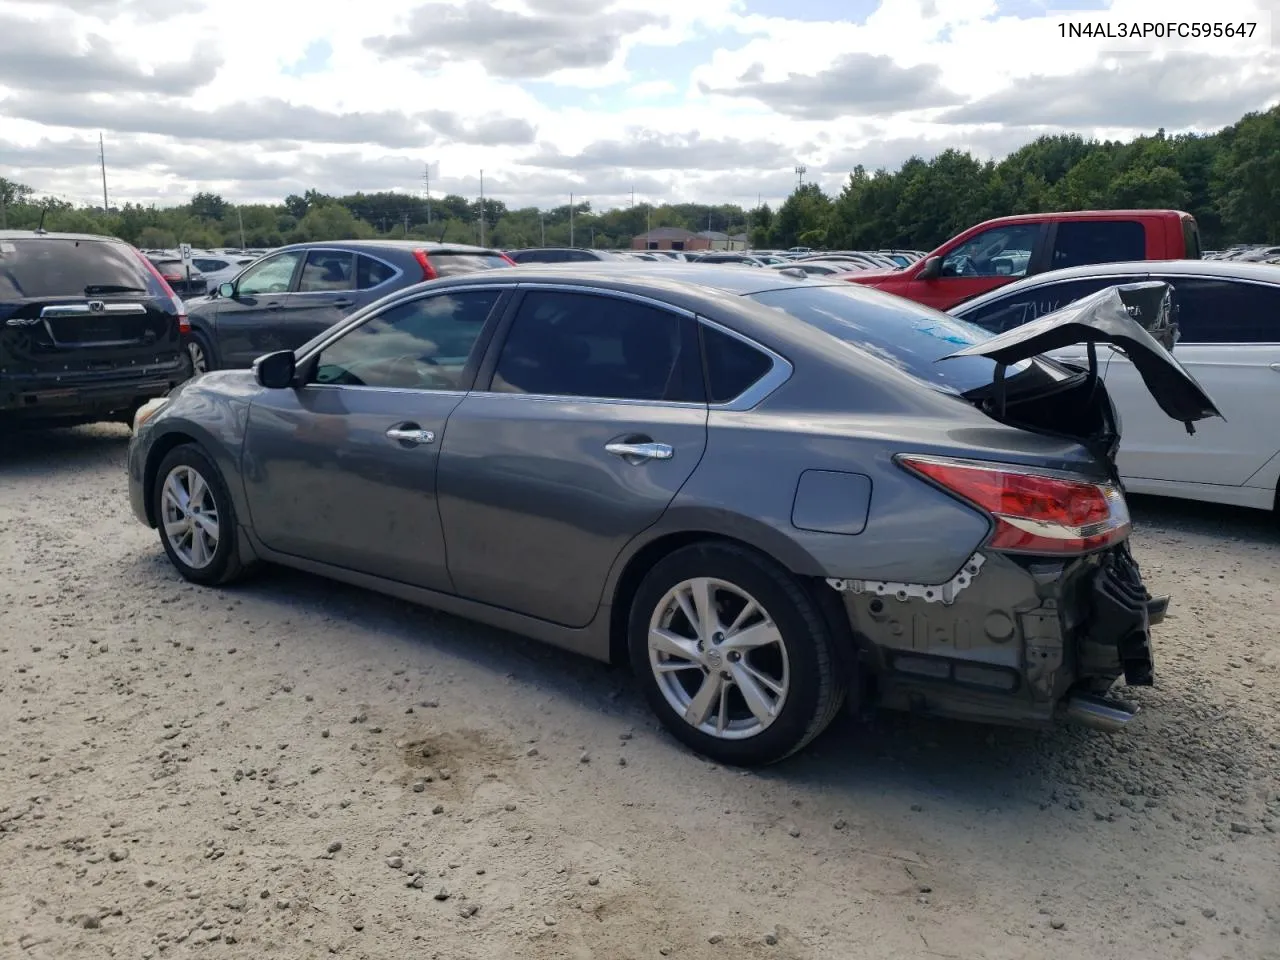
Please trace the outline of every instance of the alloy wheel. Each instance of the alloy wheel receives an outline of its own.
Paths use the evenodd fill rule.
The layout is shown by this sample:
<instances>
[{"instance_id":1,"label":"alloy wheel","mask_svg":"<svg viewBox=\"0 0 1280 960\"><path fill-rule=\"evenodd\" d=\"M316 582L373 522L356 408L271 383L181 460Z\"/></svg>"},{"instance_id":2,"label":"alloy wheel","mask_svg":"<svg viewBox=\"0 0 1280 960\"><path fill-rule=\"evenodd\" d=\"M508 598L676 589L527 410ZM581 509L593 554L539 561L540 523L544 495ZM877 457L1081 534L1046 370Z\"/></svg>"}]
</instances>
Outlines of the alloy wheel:
<instances>
[{"instance_id":1,"label":"alloy wheel","mask_svg":"<svg viewBox=\"0 0 1280 960\"><path fill-rule=\"evenodd\" d=\"M669 705L694 728L717 739L740 740L757 736L775 721L787 700L791 668L783 636L763 606L742 589L727 581L711 578L695 578L679 582L664 595L650 618L648 637L649 662L659 688Z\"/></svg>"},{"instance_id":2,"label":"alloy wheel","mask_svg":"<svg viewBox=\"0 0 1280 960\"><path fill-rule=\"evenodd\" d=\"M199 375L208 372L208 361L204 350L202 346L198 341L193 340L187 343L187 347L192 369L192 375Z\"/></svg>"},{"instance_id":3,"label":"alloy wheel","mask_svg":"<svg viewBox=\"0 0 1280 960\"><path fill-rule=\"evenodd\" d=\"M212 563L219 543L220 532L218 507L208 483L195 468L181 463L171 470L164 481L161 498L163 532L175 555L192 569L202 569Z\"/></svg>"}]
</instances>

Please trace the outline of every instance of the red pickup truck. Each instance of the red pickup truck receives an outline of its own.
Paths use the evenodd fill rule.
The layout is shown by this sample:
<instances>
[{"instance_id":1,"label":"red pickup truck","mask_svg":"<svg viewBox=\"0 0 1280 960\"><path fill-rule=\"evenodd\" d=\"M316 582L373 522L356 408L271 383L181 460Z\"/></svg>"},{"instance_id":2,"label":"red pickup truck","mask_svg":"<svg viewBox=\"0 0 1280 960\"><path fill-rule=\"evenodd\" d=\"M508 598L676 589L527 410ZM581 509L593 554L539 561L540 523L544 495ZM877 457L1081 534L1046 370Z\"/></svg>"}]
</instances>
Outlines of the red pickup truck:
<instances>
[{"instance_id":1,"label":"red pickup truck","mask_svg":"<svg viewBox=\"0 0 1280 960\"><path fill-rule=\"evenodd\" d=\"M1018 215L990 220L969 228L907 268L895 271L852 271L841 278L866 285L943 310L1025 276L1068 267L1099 263L1141 260L1201 259L1198 225L1191 214L1174 210L1109 210Z\"/></svg>"}]
</instances>

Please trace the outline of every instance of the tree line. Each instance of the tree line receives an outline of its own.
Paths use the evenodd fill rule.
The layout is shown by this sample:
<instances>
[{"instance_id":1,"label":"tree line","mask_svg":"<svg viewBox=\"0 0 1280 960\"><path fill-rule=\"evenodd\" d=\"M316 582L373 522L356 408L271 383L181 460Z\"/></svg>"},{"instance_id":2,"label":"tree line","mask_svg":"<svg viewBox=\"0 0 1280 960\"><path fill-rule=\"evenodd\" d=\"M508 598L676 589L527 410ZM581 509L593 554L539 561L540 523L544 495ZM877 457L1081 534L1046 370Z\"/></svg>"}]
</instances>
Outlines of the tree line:
<instances>
[{"instance_id":1,"label":"tree line","mask_svg":"<svg viewBox=\"0 0 1280 960\"><path fill-rule=\"evenodd\" d=\"M928 250L963 229L985 219L1012 214L1076 209L1177 208L1196 215L1206 248L1237 242L1280 242L1280 106L1263 113L1252 113L1216 133L1167 136L1163 130L1128 142L1087 140L1072 134L1042 136L999 161L982 161L952 148L928 161L914 156L895 171L854 168L839 194L830 197L815 183L800 187L778 207L692 204L647 204L596 212L588 201L543 210L533 207L513 209L497 199L474 200L454 194L432 199L393 191L333 197L315 190L287 197L281 204L233 204L210 192L197 193L189 203L167 208L129 203L106 210L38 196L34 188L0 178L0 226L29 230L42 221L47 230L111 234L144 248L171 248L181 241L197 247L270 247L292 242L385 237L477 243L506 248L545 245L624 247L648 228L669 227L747 235L755 248L785 248L798 245L829 249L904 248Z\"/></svg>"}]
</instances>

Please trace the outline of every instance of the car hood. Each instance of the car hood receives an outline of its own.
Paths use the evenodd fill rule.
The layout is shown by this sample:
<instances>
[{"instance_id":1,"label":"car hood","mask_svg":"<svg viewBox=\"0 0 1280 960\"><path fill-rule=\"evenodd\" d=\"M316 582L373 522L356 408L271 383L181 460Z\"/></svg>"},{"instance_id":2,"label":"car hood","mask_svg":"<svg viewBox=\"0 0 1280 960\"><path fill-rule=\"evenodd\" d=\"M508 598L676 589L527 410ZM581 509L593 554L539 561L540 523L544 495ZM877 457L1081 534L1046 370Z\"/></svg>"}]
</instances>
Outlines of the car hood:
<instances>
[{"instance_id":1,"label":"car hood","mask_svg":"<svg viewBox=\"0 0 1280 960\"><path fill-rule=\"evenodd\" d=\"M892 270L886 269L866 269L860 270L856 269L840 275L841 279L874 286L892 279L900 279L905 275L903 270Z\"/></svg>"},{"instance_id":2,"label":"car hood","mask_svg":"<svg viewBox=\"0 0 1280 960\"><path fill-rule=\"evenodd\" d=\"M1213 416L1222 416L1212 399L1170 353L1177 339L1177 327L1171 320L1171 286L1160 281L1111 286L1030 322L951 354L947 357L982 356L1006 366L1060 348L1083 343L1108 343L1125 352L1159 406L1169 417L1187 424Z\"/></svg>"}]
</instances>

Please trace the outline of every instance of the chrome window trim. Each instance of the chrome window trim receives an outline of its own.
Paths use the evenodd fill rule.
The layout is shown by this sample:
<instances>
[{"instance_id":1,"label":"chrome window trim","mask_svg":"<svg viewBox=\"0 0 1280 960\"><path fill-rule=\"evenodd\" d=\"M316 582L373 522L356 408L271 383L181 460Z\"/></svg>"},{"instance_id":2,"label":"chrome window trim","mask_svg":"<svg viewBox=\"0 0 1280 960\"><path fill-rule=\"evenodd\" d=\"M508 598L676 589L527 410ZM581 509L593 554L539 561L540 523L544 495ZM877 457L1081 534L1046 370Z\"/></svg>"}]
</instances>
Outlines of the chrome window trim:
<instances>
[{"instance_id":1,"label":"chrome window trim","mask_svg":"<svg viewBox=\"0 0 1280 960\"><path fill-rule=\"evenodd\" d=\"M403 269L373 254L339 248L315 247L303 248L307 256L304 259L303 268L305 272L306 260L312 252L323 253L336 253L349 254L354 258L365 256L382 264L393 271L392 276L378 284L368 288L351 288L301 291L292 291L296 295L337 294L346 293L363 293L376 290L396 280L405 273ZM353 264L353 276L358 284L358 258Z\"/></svg>"}]
</instances>

